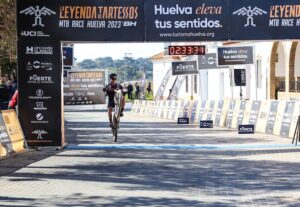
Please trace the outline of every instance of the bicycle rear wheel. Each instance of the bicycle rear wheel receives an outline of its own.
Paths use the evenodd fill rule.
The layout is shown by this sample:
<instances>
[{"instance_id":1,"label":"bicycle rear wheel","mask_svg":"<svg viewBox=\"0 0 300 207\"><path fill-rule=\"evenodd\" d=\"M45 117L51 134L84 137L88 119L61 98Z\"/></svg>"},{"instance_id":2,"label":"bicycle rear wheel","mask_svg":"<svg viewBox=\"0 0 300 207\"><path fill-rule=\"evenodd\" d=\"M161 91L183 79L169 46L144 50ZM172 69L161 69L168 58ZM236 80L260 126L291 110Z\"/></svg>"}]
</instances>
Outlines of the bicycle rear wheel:
<instances>
[{"instance_id":1,"label":"bicycle rear wheel","mask_svg":"<svg viewBox=\"0 0 300 207\"><path fill-rule=\"evenodd\" d=\"M118 134L118 129L117 128L113 129L115 130L114 133L114 142L117 142Z\"/></svg>"}]
</instances>

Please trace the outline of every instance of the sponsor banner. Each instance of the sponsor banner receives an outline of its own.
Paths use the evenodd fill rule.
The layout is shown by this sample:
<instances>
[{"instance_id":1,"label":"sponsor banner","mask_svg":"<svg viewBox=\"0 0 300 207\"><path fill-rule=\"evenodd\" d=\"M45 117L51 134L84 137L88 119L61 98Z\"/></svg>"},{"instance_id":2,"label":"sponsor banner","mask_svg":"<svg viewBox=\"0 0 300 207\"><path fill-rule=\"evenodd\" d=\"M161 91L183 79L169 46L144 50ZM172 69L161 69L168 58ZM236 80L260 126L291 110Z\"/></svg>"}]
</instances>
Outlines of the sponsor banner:
<instances>
[{"instance_id":1,"label":"sponsor banner","mask_svg":"<svg viewBox=\"0 0 300 207\"><path fill-rule=\"evenodd\" d=\"M171 77L172 73L172 69L170 68L167 72L159 87L159 88L155 96L155 99L153 100L157 100L155 101L163 99L163 96L165 92L167 84Z\"/></svg>"},{"instance_id":2,"label":"sponsor banner","mask_svg":"<svg viewBox=\"0 0 300 207\"><path fill-rule=\"evenodd\" d=\"M282 122L284 115L286 107L286 105L287 101L286 101L280 100L282 101L279 101L277 112L276 119L274 124L273 133L275 135L279 135L281 134L281 130Z\"/></svg>"},{"instance_id":3,"label":"sponsor banner","mask_svg":"<svg viewBox=\"0 0 300 207\"><path fill-rule=\"evenodd\" d=\"M198 74L197 66L197 62L195 61L181 61L179 62L172 62L172 75L185 75L194 74Z\"/></svg>"},{"instance_id":4,"label":"sponsor banner","mask_svg":"<svg viewBox=\"0 0 300 207\"><path fill-rule=\"evenodd\" d=\"M282 136L287 137L289 136L290 128L292 121L294 111L295 107L295 102L293 101L289 101L285 103L287 104L286 105L284 111L281 125L280 134Z\"/></svg>"},{"instance_id":5,"label":"sponsor banner","mask_svg":"<svg viewBox=\"0 0 300 207\"><path fill-rule=\"evenodd\" d=\"M193 102L192 106L191 115L190 114L191 120L190 118L192 124L193 123L195 122L196 115L196 111L198 104L198 100L197 100Z\"/></svg>"},{"instance_id":6,"label":"sponsor banner","mask_svg":"<svg viewBox=\"0 0 300 207\"><path fill-rule=\"evenodd\" d=\"M166 106L166 100L163 100L162 103L161 110L161 114L160 112L159 118L162 118L163 119L166 113L166 109L167 111Z\"/></svg>"},{"instance_id":7,"label":"sponsor banner","mask_svg":"<svg viewBox=\"0 0 300 207\"><path fill-rule=\"evenodd\" d=\"M5 124L12 148L12 152L17 152L15 153L21 152L25 150L25 138L20 124L16 113L15 110L4 110L6 111L2 111L2 114L3 120Z\"/></svg>"},{"instance_id":8,"label":"sponsor banner","mask_svg":"<svg viewBox=\"0 0 300 207\"><path fill-rule=\"evenodd\" d=\"M242 122L238 121L238 125L243 124L252 124L256 125L256 122L258 118L258 115L261 103L260 101L246 101L246 105L243 110L243 118L241 117ZM243 105L243 102L242 103Z\"/></svg>"},{"instance_id":9,"label":"sponsor banner","mask_svg":"<svg viewBox=\"0 0 300 207\"><path fill-rule=\"evenodd\" d=\"M268 115L270 110L271 102L269 101L262 101L258 117L256 127L256 131L258 132L265 133L266 128L268 119Z\"/></svg>"},{"instance_id":10,"label":"sponsor banner","mask_svg":"<svg viewBox=\"0 0 300 207\"><path fill-rule=\"evenodd\" d=\"M249 123L251 125L256 125L258 118L259 113L261 105L261 101L252 101L252 105L250 115L248 124Z\"/></svg>"},{"instance_id":11,"label":"sponsor banner","mask_svg":"<svg viewBox=\"0 0 300 207\"><path fill-rule=\"evenodd\" d=\"M205 104L205 106L203 110L203 115L201 120L207 120L208 112L209 114L210 105L211 101L209 100L207 100Z\"/></svg>"},{"instance_id":12,"label":"sponsor banner","mask_svg":"<svg viewBox=\"0 0 300 207\"><path fill-rule=\"evenodd\" d=\"M264 1L258 0L230 0L230 19L232 20L229 24L229 35L231 40L258 40L281 39L299 39L300 27L300 7L299 0L287 0L283 1L273 0Z\"/></svg>"},{"instance_id":13,"label":"sponsor banner","mask_svg":"<svg viewBox=\"0 0 300 207\"><path fill-rule=\"evenodd\" d=\"M290 129L288 137L293 138L294 136L295 130L296 128L299 115L300 103L300 102L296 101L298 102L295 102L294 111L292 117L292 121L290 125Z\"/></svg>"},{"instance_id":14,"label":"sponsor banner","mask_svg":"<svg viewBox=\"0 0 300 207\"><path fill-rule=\"evenodd\" d=\"M218 66L217 63L217 57L216 53L209 53L204 55L198 56L198 68L199 70L206 69L224 69L229 68L224 66L222 67L223 66Z\"/></svg>"},{"instance_id":15,"label":"sponsor banner","mask_svg":"<svg viewBox=\"0 0 300 207\"><path fill-rule=\"evenodd\" d=\"M218 65L221 66L240 65L244 65L253 64L254 62L253 47L249 46L245 46L243 47L224 47L218 48Z\"/></svg>"},{"instance_id":16,"label":"sponsor banner","mask_svg":"<svg viewBox=\"0 0 300 207\"><path fill-rule=\"evenodd\" d=\"M265 133L269 134L273 134L275 122L276 122L277 114L277 112L279 108L279 102L277 101L273 101L270 103L269 114L268 112L267 122L265 130Z\"/></svg>"},{"instance_id":17,"label":"sponsor banner","mask_svg":"<svg viewBox=\"0 0 300 207\"><path fill-rule=\"evenodd\" d=\"M132 0L121 1L113 0L108 1L104 0L74 0L70 1L60 0L53 1L37 0L17 0L18 39L49 39L65 41L145 41L144 6L144 1Z\"/></svg>"},{"instance_id":18,"label":"sponsor banner","mask_svg":"<svg viewBox=\"0 0 300 207\"><path fill-rule=\"evenodd\" d=\"M240 107L237 118L237 126L241 125L242 123L243 125L244 120L249 120L251 107L251 102L249 101L241 101L240 103Z\"/></svg>"},{"instance_id":19,"label":"sponsor banner","mask_svg":"<svg viewBox=\"0 0 300 207\"><path fill-rule=\"evenodd\" d=\"M246 105L246 101L236 100L235 103L235 107L233 113L232 119L231 128L237 128L240 123L241 125L244 117L244 113Z\"/></svg>"},{"instance_id":20,"label":"sponsor banner","mask_svg":"<svg viewBox=\"0 0 300 207\"><path fill-rule=\"evenodd\" d=\"M177 102L173 100L169 100L170 104L169 112L168 115L168 119L171 120L172 120L173 115L176 111L175 105L176 103Z\"/></svg>"},{"instance_id":21,"label":"sponsor banner","mask_svg":"<svg viewBox=\"0 0 300 207\"><path fill-rule=\"evenodd\" d=\"M172 115L171 119L174 120L176 120L178 116L178 112L179 110L178 109L180 105L180 101L176 101L178 100L174 101L174 103Z\"/></svg>"},{"instance_id":22,"label":"sponsor banner","mask_svg":"<svg viewBox=\"0 0 300 207\"><path fill-rule=\"evenodd\" d=\"M241 105L241 100L236 100L235 103L233 112L232 117L232 119L231 126L229 127L237 129L238 125L239 122L241 125L244 117L244 110L245 108L241 111L241 108L246 107L242 104Z\"/></svg>"},{"instance_id":23,"label":"sponsor banner","mask_svg":"<svg viewBox=\"0 0 300 207\"><path fill-rule=\"evenodd\" d=\"M14 152L13 150L12 143L8 134L7 129L2 116L2 114L0 111L0 154L1 154L0 156L4 156L8 154L12 154Z\"/></svg>"},{"instance_id":24,"label":"sponsor banner","mask_svg":"<svg viewBox=\"0 0 300 207\"><path fill-rule=\"evenodd\" d=\"M196 118L195 123L199 123L200 120L203 120L203 116L206 104L206 102L207 101L203 100L198 104Z\"/></svg>"},{"instance_id":25,"label":"sponsor banner","mask_svg":"<svg viewBox=\"0 0 300 207\"><path fill-rule=\"evenodd\" d=\"M183 117L185 118L178 118L178 119L177 123L180 124L189 124L189 118L187 117Z\"/></svg>"},{"instance_id":26,"label":"sponsor banner","mask_svg":"<svg viewBox=\"0 0 300 207\"><path fill-rule=\"evenodd\" d=\"M229 128L233 128L230 126L232 126L234 111L235 111L236 101L231 100L230 102L229 100L229 107L228 112L226 118L226 127Z\"/></svg>"},{"instance_id":27,"label":"sponsor banner","mask_svg":"<svg viewBox=\"0 0 300 207\"><path fill-rule=\"evenodd\" d=\"M183 83L186 79L187 76L186 75L184 76L178 76L175 81L170 94L169 99L172 100L177 100L179 93L180 90Z\"/></svg>"},{"instance_id":28,"label":"sponsor banner","mask_svg":"<svg viewBox=\"0 0 300 207\"><path fill-rule=\"evenodd\" d=\"M223 40L228 39L228 30L227 32L228 24L228 2L224 0L204 0L200 1L180 0L149 0L145 2L145 9L146 37L146 41L180 41Z\"/></svg>"},{"instance_id":29,"label":"sponsor banner","mask_svg":"<svg viewBox=\"0 0 300 207\"><path fill-rule=\"evenodd\" d=\"M224 104L224 101L218 101L217 105L216 103L215 106L216 108L215 109L213 119L215 123L216 126L220 126L222 112Z\"/></svg>"},{"instance_id":30,"label":"sponsor banner","mask_svg":"<svg viewBox=\"0 0 300 207\"><path fill-rule=\"evenodd\" d=\"M213 128L213 121L211 120L204 120L206 121L202 120L204 121L200 121L200 128Z\"/></svg>"},{"instance_id":31,"label":"sponsor banner","mask_svg":"<svg viewBox=\"0 0 300 207\"><path fill-rule=\"evenodd\" d=\"M30 146L62 146L61 117L61 72L61 47L60 42L56 41L38 40L32 41L18 41L18 74L19 80L18 84L19 92L19 116L21 125L24 130L24 134ZM33 67L29 67L30 64Z\"/></svg>"},{"instance_id":32,"label":"sponsor banner","mask_svg":"<svg viewBox=\"0 0 300 207\"><path fill-rule=\"evenodd\" d=\"M65 105L75 105L96 104L105 104L105 93L103 92L105 75L104 71L70 71L69 76L64 78L64 101Z\"/></svg>"},{"instance_id":33,"label":"sponsor banner","mask_svg":"<svg viewBox=\"0 0 300 207\"><path fill-rule=\"evenodd\" d=\"M226 122L227 114L229 110L230 104L231 104L230 100L224 100L223 105L222 111L221 113L220 122L219 126L221 127L225 127L226 126Z\"/></svg>"},{"instance_id":34,"label":"sponsor banner","mask_svg":"<svg viewBox=\"0 0 300 207\"><path fill-rule=\"evenodd\" d=\"M206 117L206 120L212 120L213 116L214 109L215 105L215 101L213 100L212 99L209 103L209 106Z\"/></svg>"},{"instance_id":35,"label":"sponsor banner","mask_svg":"<svg viewBox=\"0 0 300 207\"><path fill-rule=\"evenodd\" d=\"M239 125L238 128L238 134L254 134L255 130L255 125Z\"/></svg>"}]
</instances>

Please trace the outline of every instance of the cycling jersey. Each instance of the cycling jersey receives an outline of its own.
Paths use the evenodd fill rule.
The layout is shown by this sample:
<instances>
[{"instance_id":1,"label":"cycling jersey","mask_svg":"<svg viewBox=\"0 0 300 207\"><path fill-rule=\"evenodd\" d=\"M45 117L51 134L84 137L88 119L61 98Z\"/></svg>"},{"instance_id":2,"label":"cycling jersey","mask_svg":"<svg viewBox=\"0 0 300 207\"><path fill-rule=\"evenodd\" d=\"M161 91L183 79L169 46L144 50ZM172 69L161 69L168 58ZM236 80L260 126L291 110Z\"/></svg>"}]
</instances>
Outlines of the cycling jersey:
<instances>
[{"instance_id":1,"label":"cycling jersey","mask_svg":"<svg viewBox=\"0 0 300 207\"><path fill-rule=\"evenodd\" d=\"M113 108L115 107L115 103L114 98L115 92L114 90L118 89L122 90L123 89L122 85L121 85L117 83L113 84L111 83L109 84L105 87L108 98L108 107L112 107Z\"/></svg>"}]
</instances>

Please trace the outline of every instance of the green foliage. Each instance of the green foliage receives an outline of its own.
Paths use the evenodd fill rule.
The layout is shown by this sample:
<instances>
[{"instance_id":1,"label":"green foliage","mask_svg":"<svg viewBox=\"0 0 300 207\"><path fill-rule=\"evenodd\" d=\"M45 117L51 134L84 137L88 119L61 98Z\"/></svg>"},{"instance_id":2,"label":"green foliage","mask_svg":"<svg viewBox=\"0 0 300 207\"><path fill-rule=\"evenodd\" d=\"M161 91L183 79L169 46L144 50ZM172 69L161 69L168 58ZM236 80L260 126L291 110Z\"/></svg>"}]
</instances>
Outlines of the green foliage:
<instances>
[{"instance_id":1,"label":"green foliage","mask_svg":"<svg viewBox=\"0 0 300 207\"><path fill-rule=\"evenodd\" d=\"M17 37L16 30L16 18L15 14L16 6L16 1L14 0L0 0L0 71L1 75L7 74L8 75L14 75L16 72L16 65L17 60L16 53L16 35Z\"/></svg>"},{"instance_id":2,"label":"green foliage","mask_svg":"<svg viewBox=\"0 0 300 207\"><path fill-rule=\"evenodd\" d=\"M110 57L99 57L94 60L88 59L83 60L83 61L78 63L78 66L82 69L94 69L96 68L101 69L105 69L110 73L115 73L118 75L118 79L123 82L123 81L138 80L144 79L145 74L146 72L146 78L148 79L152 79L153 64L150 60L146 58L142 58L134 59L130 57L125 57L124 59L120 60L121 59L114 60Z\"/></svg>"}]
</instances>

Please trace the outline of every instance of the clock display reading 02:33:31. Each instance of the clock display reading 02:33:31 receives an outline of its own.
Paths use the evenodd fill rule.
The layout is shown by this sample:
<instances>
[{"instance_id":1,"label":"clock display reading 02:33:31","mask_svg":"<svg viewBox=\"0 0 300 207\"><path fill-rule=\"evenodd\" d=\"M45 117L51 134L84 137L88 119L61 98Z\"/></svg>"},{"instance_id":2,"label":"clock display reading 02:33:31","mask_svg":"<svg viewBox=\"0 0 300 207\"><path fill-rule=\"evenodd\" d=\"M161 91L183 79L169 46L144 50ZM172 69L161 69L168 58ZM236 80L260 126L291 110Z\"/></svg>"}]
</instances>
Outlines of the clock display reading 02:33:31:
<instances>
[{"instance_id":1,"label":"clock display reading 02:33:31","mask_svg":"<svg viewBox=\"0 0 300 207\"><path fill-rule=\"evenodd\" d=\"M203 45L185 45L183 46L170 46L168 47L169 55L205 55L205 46Z\"/></svg>"}]
</instances>

